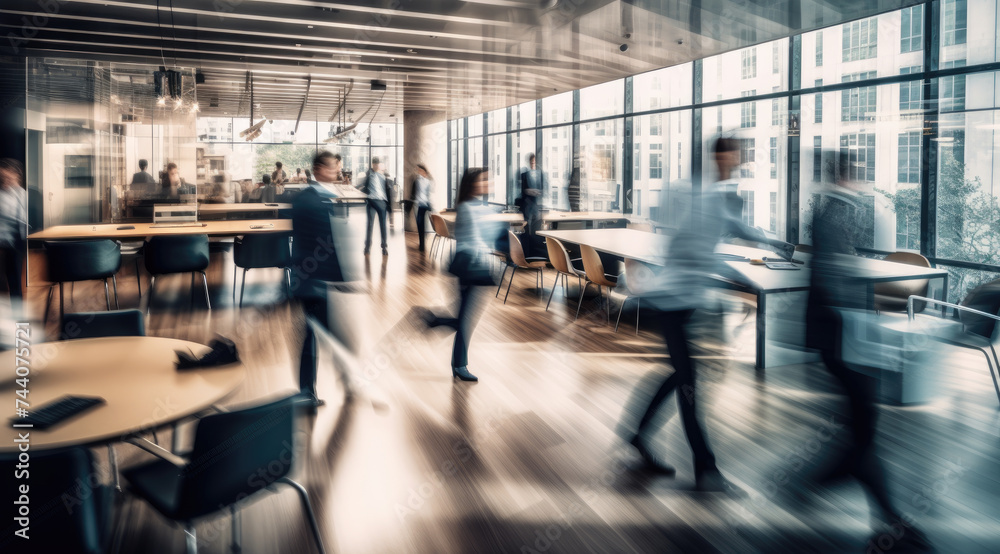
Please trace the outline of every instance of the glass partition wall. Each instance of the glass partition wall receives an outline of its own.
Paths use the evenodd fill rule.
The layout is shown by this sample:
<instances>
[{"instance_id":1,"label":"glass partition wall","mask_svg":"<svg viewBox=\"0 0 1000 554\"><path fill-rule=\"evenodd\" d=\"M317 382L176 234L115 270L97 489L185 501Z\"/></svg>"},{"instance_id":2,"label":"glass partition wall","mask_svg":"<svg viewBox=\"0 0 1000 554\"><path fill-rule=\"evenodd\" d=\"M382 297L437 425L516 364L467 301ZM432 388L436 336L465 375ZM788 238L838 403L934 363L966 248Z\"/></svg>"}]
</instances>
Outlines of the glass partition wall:
<instances>
[{"instance_id":1,"label":"glass partition wall","mask_svg":"<svg viewBox=\"0 0 1000 554\"><path fill-rule=\"evenodd\" d=\"M620 212L636 219L679 225L684 215L682 198L692 190L702 190L719 180L710 150L719 135L739 139L741 164L726 184L744 199L743 221L770 235L794 243L811 243L810 217L818 194L830 182L832 165L841 155L849 161L849 182L865 209L859 251L876 256L899 250L919 252L951 272L949 297L958 301L975 285L1000 277L1000 99L997 34L998 0L940 0L748 47L707 58L521 104L452 122L452 129L475 128L472 140L454 131L448 140L454 179L475 159L510 168L505 176L494 172L494 187L507 185L506 197L517 198L528 154L535 153L551 187L545 208ZM581 169L580 206L570 206L567 187L574 164ZM480 138L485 134L491 145L487 156ZM502 128L495 119L506 119L511 125Z\"/></svg>"},{"instance_id":2,"label":"glass partition wall","mask_svg":"<svg viewBox=\"0 0 1000 554\"><path fill-rule=\"evenodd\" d=\"M160 174L168 163L175 163L193 198L226 202L241 201L239 181L260 182L264 174L270 175L279 160L290 178L298 168L309 169L315 153L326 148L342 153L346 170L356 182L369 169L372 157L378 157L389 177L402 185L402 122L361 124L357 131L327 143L337 130L317 114L304 114L296 132L295 120L267 120L252 143L239 133L251 125L248 117L201 117L196 94L194 69L176 69L176 74L155 84L155 66L45 58L27 58L27 111L25 125L29 138L27 159L31 229L35 231L47 226L148 219L150 203L160 194ZM146 171L154 182L133 182L141 159L147 162Z\"/></svg>"}]
</instances>

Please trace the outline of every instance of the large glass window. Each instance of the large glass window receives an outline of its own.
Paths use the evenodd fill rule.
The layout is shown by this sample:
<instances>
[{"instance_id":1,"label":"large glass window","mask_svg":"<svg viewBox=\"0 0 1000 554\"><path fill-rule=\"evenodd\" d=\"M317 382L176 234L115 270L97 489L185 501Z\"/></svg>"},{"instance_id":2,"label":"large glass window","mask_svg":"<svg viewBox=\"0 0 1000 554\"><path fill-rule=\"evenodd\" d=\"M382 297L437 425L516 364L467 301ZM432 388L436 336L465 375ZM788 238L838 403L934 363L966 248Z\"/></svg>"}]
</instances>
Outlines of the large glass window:
<instances>
[{"instance_id":1,"label":"large glass window","mask_svg":"<svg viewBox=\"0 0 1000 554\"><path fill-rule=\"evenodd\" d=\"M580 119L584 120L622 114L624 110L624 81L621 79L585 88L580 90Z\"/></svg>"},{"instance_id":2,"label":"large glass window","mask_svg":"<svg viewBox=\"0 0 1000 554\"><path fill-rule=\"evenodd\" d=\"M547 176L550 194L547 207L551 209L566 210L570 209L567 187L569 180L573 155L571 151L572 133L572 127L568 125L545 130L540 157L541 167ZM520 159L524 160L523 154ZM531 140L533 145L533 134Z\"/></svg>"},{"instance_id":3,"label":"large glass window","mask_svg":"<svg viewBox=\"0 0 1000 554\"><path fill-rule=\"evenodd\" d=\"M875 58L877 53L877 44L878 26L876 17L846 23L842 28L842 42L843 62L848 62Z\"/></svg>"},{"instance_id":4,"label":"large glass window","mask_svg":"<svg viewBox=\"0 0 1000 554\"><path fill-rule=\"evenodd\" d=\"M693 76L691 63L680 65L637 75L633 79L633 112L641 112L655 109L676 107L690 105L692 101L692 82Z\"/></svg>"},{"instance_id":5,"label":"large glass window","mask_svg":"<svg viewBox=\"0 0 1000 554\"><path fill-rule=\"evenodd\" d=\"M543 125L549 125L567 123L572 120L573 104L573 92L568 92L548 97L542 100L542 121Z\"/></svg>"},{"instance_id":6,"label":"large glass window","mask_svg":"<svg viewBox=\"0 0 1000 554\"><path fill-rule=\"evenodd\" d=\"M903 9L901 13L900 33L901 39L901 53L904 53L922 50L923 42L923 5L919 5Z\"/></svg>"},{"instance_id":7,"label":"large glass window","mask_svg":"<svg viewBox=\"0 0 1000 554\"><path fill-rule=\"evenodd\" d=\"M536 127L536 101L529 101L514 107L514 124L516 129L526 129Z\"/></svg>"},{"instance_id":8,"label":"large glass window","mask_svg":"<svg viewBox=\"0 0 1000 554\"><path fill-rule=\"evenodd\" d=\"M784 91L787 86L787 73L784 60L787 56L779 57L777 71L774 71L774 58L768 54L758 58L756 52L757 48L769 53L775 48L782 52L788 52L788 38L769 43L723 54L705 59L703 63L703 97L707 100L726 100L756 94L756 91Z\"/></svg>"},{"instance_id":9,"label":"large glass window","mask_svg":"<svg viewBox=\"0 0 1000 554\"><path fill-rule=\"evenodd\" d=\"M612 204L620 205L622 177L622 154L623 120L615 119L580 124L580 161L581 173L580 210L585 211L608 211Z\"/></svg>"},{"instance_id":10,"label":"large glass window","mask_svg":"<svg viewBox=\"0 0 1000 554\"><path fill-rule=\"evenodd\" d=\"M874 120L877 109L877 103L876 86L862 86L856 88L848 89L841 91L841 121L861 121ZM862 72L842 76L842 82L850 82L876 78L875 72Z\"/></svg>"},{"instance_id":11,"label":"large glass window","mask_svg":"<svg viewBox=\"0 0 1000 554\"><path fill-rule=\"evenodd\" d=\"M642 116L633 118L633 179L632 214L637 217L648 218L670 224L679 224L683 214L677 213L678 207L686 204L675 202L676 198L690 194L691 188L690 166L691 110L684 110L662 114ZM655 124L662 131L657 135L646 131Z\"/></svg>"},{"instance_id":12,"label":"large glass window","mask_svg":"<svg viewBox=\"0 0 1000 554\"><path fill-rule=\"evenodd\" d=\"M506 138L506 134L498 134L487 137L488 150L489 156L487 164L490 172L491 188L490 194L488 198L490 202L502 204L507 204L507 159Z\"/></svg>"},{"instance_id":13,"label":"large glass window","mask_svg":"<svg viewBox=\"0 0 1000 554\"><path fill-rule=\"evenodd\" d=\"M488 118L489 133L499 133L507 131L507 111L506 107L501 109L495 110L489 113Z\"/></svg>"},{"instance_id":14,"label":"large glass window","mask_svg":"<svg viewBox=\"0 0 1000 554\"><path fill-rule=\"evenodd\" d=\"M965 44L967 39L967 0L941 0L942 18L941 17L942 36L942 45L947 46Z\"/></svg>"}]
</instances>

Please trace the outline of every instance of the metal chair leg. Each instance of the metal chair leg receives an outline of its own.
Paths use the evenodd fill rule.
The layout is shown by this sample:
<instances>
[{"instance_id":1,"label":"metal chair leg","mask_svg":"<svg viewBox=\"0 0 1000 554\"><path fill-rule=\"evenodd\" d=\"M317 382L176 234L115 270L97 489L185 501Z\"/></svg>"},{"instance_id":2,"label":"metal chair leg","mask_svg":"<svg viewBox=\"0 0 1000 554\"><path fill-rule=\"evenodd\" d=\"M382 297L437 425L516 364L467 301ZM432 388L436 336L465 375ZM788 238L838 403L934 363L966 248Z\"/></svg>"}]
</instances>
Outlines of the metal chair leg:
<instances>
[{"instance_id":1,"label":"metal chair leg","mask_svg":"<svg viewBox=\"0 0 1000 554\"><path fill-rule=\"evenodd\" d=\"M286 476L281 478L280 480L296 489L299 494L308 517L311 529L313 533L316 544L321 554L325 554L325 549L322 540L318 523L315 517L309 498L308 493L302 485L291 479Z\"/></svg>"},{"instance_id":2,"label":"metal chair leg","mask_svg":"<svg viewBox=\"0 0 1000 554\"><path fill-rule=\"evenodd\" d=\"M233 289L233 301L235 302L236 298L237 280L237 274L238 268L234 260L234 268Z\"/></svg>"},{"instance_id":3,"label":"metal chair leg","mask_svg":"<svg viewBox=\"0 0 1000 554\"><path fill-rule=\"evenodd\" d=\"M582 301L585 293L588 287L589 287L590 281L587 281L581 288L580 296L578 302L578 309L576 315L575 320L578 319L581 306L582 306Z\"/></svg>"},{"instance_id":4,"label":"metal chair leg","mask_svg":"<svg viewBox=\"0 0 1000 554\"><path fill-rule=\"evenodd\" d=\"M184 529L186 537L185 543L186 549L186 554L197 554L197 541L196 530L193 524L189 522L185 524Z\"/></svg>"},{"instance_id":5,"label":"metal chair leg","mask_svg":"<svg viewBox=\"0 0 1000 554\"><path fill-rule=\"evenodd\" d=\"M639 314L641 299L641 297L636 297L636 335L638 335L639 329Z\"/></svg>"},{"instance_id":6,"label":"metal chair leg","mask_svg":"<svg viewBox=\"0 0 1000 554\"><path fill-rule=\"evenodd\" d=\"M627 296L622 302L620 308L619 313L616 320L616 324L614 332L617 333L619 327L620 321L624 306L628 300Z\"/></svg>"},{"instance_id":7,"label":"metal chair leg","mask_svg":"<svg viewBox=\"0 0 1000 554\"><path fill-rule=\"evenodd\" d=\"M990 363L990 370L991 374L998 397L998 401L1000 401L1000 384L998 381L997 376L995 372L1000 372L1000 359L998 359L996 350L991 343L990 348L993 354L993 359L995 364Z\"/></svg>"},{"instance_id":8,"label":"metal chair leg","mask_svg":"<svg viewBox=\"0 0 1000 554\"><path fill-rule=\"evenodd\" d=\"M509 266L505 261L504 263L503 261L504 265L499 281L497 291L495 295L496 298L498 298L499 291L500 291L502 287L502 283L506 275L506 272Z\"/></svg>"},{"instance_id":9,"label":"metal chair leg","mask_svg":"<svg viewBox=\"0 0 1000 554\"><path fill-rule=\"evenodd\" d=\"M139 297L141 298L142 294L141 289L140 266L139 265L138 256L135 256L134 259L135 268L137 284Z\"/></svg>"},{"instance_id":10,"label":"metal chair leg","mask_svg":"<svg viewBox=\"0 0 1000 554\"><path fill-rule=\"evenodd\" d=\"M240 295L239 307L242 308L242 304L244 296L245 291L246 275L247 277L248 268L244 268L242 280L241 292Z\"/></svg>"},{"instance_id":11,"label":"metal chair leg","mask_svg":"<svg viewBox=\"0 0 1000 554\"><path fill-rule=\"evenodd\" d=\"M553 283L553 287L546 305L545 310L546 311L548 310L550 305L559 281L562 276L561 274L557 273L555 279Z\"/></svg>"},{"instance_id":12,"label":"metal chair leg","mask_svg":"<svg viewBox=\"0 0 1000 554\"><path fill-rule=\"evenodd\" d=\"M191 273L190 290L190 296L189 301L190 309L193 310L194 308L194 301L195 295L194 291L195 285L195 273L193 272Z\"/></svg>"},{"instance_id":13,"label":"metal chair leg","mask_svg":"<svg viewBox=\"0 0 1000 554\"><path fill-rule=\"evenodd\" d=\"M45 307L45 311L43 321L43 327L47 322L48 318L54 291L55 284L50 286Z\"/></svg>"},{"instance_id":14,"label":"metal chair leg","mask_svg":"<svg viewBox=\"0 0 1000 554\"><path fill-rule=\"evenodd\" d=\"M151 307L154 298L155 284L156 275L151 275L149 290L149 294L147 299L146 314L149 315Z\"/></svg>"},{"instance_id":15,"label":"metal chair leg","mask_svg":"<svg viewBox=\"0 0 1000 554\"><path fill-rule=\"evenodd\" d=\"M505 294L504 304L505 304L509 295L509 292L514 279L515 274L516 276L516 271L518 267L516 265L512 266L513 269L510 278L508 282L508 286L507 290Z\"/></svg>"},{"instance_id":16,"label":"metal chair leg","mask_svg":"<svg viewBox=\"0 0 1000 554\"><path fill-rule=\"evenodd\" d=\"M211 305L209 291L207 283L207 276L205 272L201 271L203 279L203 284L205 293L205 297L208 310L211 310Z\"/></svg>"},{"instance_id":17,"label":"metal chair leg","mask_svg":"<svg viewBox=\"0 0 1000 554\"><path fill-rule=\"evenodd\" d=\"M291 268L284 268L285 278L285 286L286 294L287 298L291 299L291 293L290 289L291 283Z\"/></svg>"},{"instance_id":18,"label":"metal chair leg","mask_svg":"<svg viewBox=\"0 0 1000 554\"><path fill-rule=\"evenodd\" d=\"M112 473L114 487L117 492L121 493L122 491L120 484L120 480L117 462L117 456L112 443L107 445L109 460L110 470Z\"/></svg>"},{"instance_id":19,"label":"metal chair leg","mask_svg":"<svg viewBox=\"0 0 1000 554\"><path fill-rule=\"evenodd\" d=\"M104 278L103 281L105 290L107 311L111 311L110 294L107 278Z\"/></svg>"},{"instance_id":20,"label":"metal chair leg","mask_svg":"<svg viewBox=\"0 0 1000 554\"><path fill-rule=\"evenodd\" d=\"M120 310L119 297L118 299L117 282L116 275L112 275L112 281L114 292L116 310Z\"/></svg>"},{"instance_id":21,"label":"metal chair leg","mask_svg":"<svg viewBox=\"0 0 1000 554\"><path fill-rule=\"evenodd\" d=\"M60 314L59 324L61 327L62 323L64 314L64 283L60 282L59 284L60 292L60 310L59 314Z\"/></svg>"},{"instance_id":22,"label":"metal chair leg","mask_svg":"<svg viewBox=\"0 0 1000 554\"><path fill-rule=\"evenodd\" d=\"M231 549L233 553L237 553L241 552L241 537L242 531L240 511L236 508L236 504L230 504L231 520Z\"/></svg>"}]
</instances>

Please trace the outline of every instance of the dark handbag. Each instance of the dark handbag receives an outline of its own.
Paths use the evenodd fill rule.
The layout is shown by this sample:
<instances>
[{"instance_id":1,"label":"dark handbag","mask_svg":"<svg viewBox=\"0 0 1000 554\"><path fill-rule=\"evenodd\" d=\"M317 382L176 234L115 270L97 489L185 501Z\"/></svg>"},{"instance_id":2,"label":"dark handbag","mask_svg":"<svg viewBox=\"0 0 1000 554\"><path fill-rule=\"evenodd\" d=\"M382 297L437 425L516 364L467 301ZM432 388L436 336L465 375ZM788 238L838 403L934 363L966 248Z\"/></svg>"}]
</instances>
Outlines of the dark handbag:
<instances>
[{"instance_id":1,"label":"dark handbag","mask_svg":"<svg viewBox=\"0 0 1000 554\"><path fill-rule=\"evenodd\" d=\"M448 269L449 272L459 278L460 283L464 285L492 286L497 284L488 266L480 261L477 257L465 251L459 250L456 254Z\"/></svg>"}]
</instances>

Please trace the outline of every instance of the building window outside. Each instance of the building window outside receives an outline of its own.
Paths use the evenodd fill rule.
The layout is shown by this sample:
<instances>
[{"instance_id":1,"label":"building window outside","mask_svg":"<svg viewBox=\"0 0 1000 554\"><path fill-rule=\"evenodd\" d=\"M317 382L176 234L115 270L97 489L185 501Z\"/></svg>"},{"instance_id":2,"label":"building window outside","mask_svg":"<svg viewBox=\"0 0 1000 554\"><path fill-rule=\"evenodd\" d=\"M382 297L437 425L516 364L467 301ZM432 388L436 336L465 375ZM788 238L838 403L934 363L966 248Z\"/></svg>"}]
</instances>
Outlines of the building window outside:
<instances>
[{"instance_id":1,"label":"building window outside","mask_svg":"<svg viewBox=\"0 0 1000 554\"><path fill-rule=\"evenodd\" d=\"M745 225L752 227L754 226L754 191L740 191L739 194L743 200L742 220Z\"/></svg>"},{"instance_id":2,"label":"building window outside","mask_svg":"<svg viewBox=\"0 0 1000 554\"><path fill-rule=\"evenodd\" d=\"M782 100L781 98L773 98L771 104L772 111L771 126L781 126L784 112ZM780 87L774 86L772 91L776 92L780 91Z\"/></svg>"},{"instance_id":3,"label":"building window outside","mask_svg":"<svg viewBox=\"0 0 1000 554\"><path fill-rule=\"evenodd\" d=\"M923 47L923 5L918 5L903 9L901 13L901 53L921 51Z\"/></svg>"},{"instance_id":4,"label":"building window outside","mask_svg":"<svg viewBox=\"0 0 1000 554\"><path fill-rule=\"evenodd\" d=\"M842 34L843 62L847 62L875 58L877 53L877 16L862 20L843 24Z\"/></svg>"},{"instance_id":5,"label":"building window outside","mask_svg":"<svg viewBox=\"0 0 1000 554\"><path fill-rule=\"evenodd\" d=\"M823 32L821 31L816 34L815 62L816 67L823 67L823 47L824 49Z\"/></svg>"},{"instance_id":6,"label":"building window outside","mask_svg":"<svg viewBox=\"0 0 1000 554\"><path fill-rule=\"evenodd\" d=\"M847 155L849 160L848 179L854 181L875 182L875 133L853 133L840 136L840 147L841 155Z\"/></svg>"},{"instance_id":7,"label":"building window outside","mask_svg":"<svg viewBox=\"0 0 1000 554\"><path fill-rule=\"evenodd\" d=\"M651 151L649 155L649 179L662 179L663 175L663 163L662 144L650 144L649 147Z\"/></svg>"},{"instance_id":8,"label":"building window outside","mask_svg":"<svg viewBox=\"0 0 1000 554\"><path fill-rule=\"evenodd\" d=\"M769 140L769 147L770 177L772 179L777 179L777 144L778 140L777 137L771 137Z\"/></svg>"},{"instance_id":9,"label":"building window outside","mask_svg":"<svg viewBox=\"0 0 1000 554\"><path fill-rule=\"evenodd\" d=\"M876 86L865 86L842 91L842 106L841 121L868 121L873 120L876 113ZM843 83L876 78L876 71L868 71L842 76Z\"/></svg>"},{"instance_id":10,"label":"building window outside","mask_svg":"<svg viewBox=\"0 0 1000 554\"><path fill-rule=\"evenodd\" d=\"M650 117L650 128L649 132L650 136L659 136L663 133L661 132L662 124L662 114L655 114Z\"/></svg>"},{"instance_id":11,"label":"building window outside","mask_svg":"<svg viewBox=\"0 0 1000 554\"><path fill-rule=\"evenodd\" d=\"M779 74L780 72L781 59L780 52L780 43L781 42L777 41L772 44L772 74Z\"/></svg>"},{"instance_id":12,"label":"building window outside","mask_svg":"<svg viewBox=\"0 0 1000 554\"><path fill-rule=\"evenodd\" d=\"M770 220L769 229L772 233L776 232L777 214L777 192L769 192L770 202Z\"/></svg>"},{"instance_id":13,"label":"building window outside","mask_svg":"<svg viewBox=\"0 0 1000 554\"><path fill-rule=\"evenodd\" d=\"M740 162L740 178L747 179L754 178L755 168L755 138L746 138L741 141Z\"/></svg>"},{"instance_id":14,"label":"building window outside","mask_svg":"<svg viewBox=\"0 0 1000 554\"><path fill-rule=\"evenodd\" d=\"M822 136L814 136L813 147L813 181L819 183L822 179Z\"/></svg>"},{"instance_id":15,"label":"building window outside","mask_svg":"<svg viewBox=\"0 0 1000 554\"><path fill-rule=\"evenodd\" d=\"M901 112L922 109L922 81L909 81L900 83L900 95L899 108ZM921 72L921 66L905 67L900 69L900 74L912 74Z\"/></svg>"},{"instance_id":16,"label":"building window outside","mask_svg":"<svg viewBox=\"0 0 1000 554\"><path fill-rule=\"evenodd\" d=\"M898 141L898 183L920 183L920 152L921 134L918 130L899 134Z\"/></svg>"},{"instance_id":17,"label":"building window outside","mask_svg":"<svg viewBox=\"0 0 1000 554\"><path fill-rule=\"evenodd\" d=\"M756 102L752 102L741 103L741 128L752 128L756 127ZM749 91L744 91L740 96L747 97L751 97L756 95L756 90L751 90Z\"/></svg>"},{"instance_id":18,"label":"building window outside","mask_svg":"<svg viewBox=\"0 0 1000 554\"><path fill-rule=\"evenodd\" d=\"M756 47L752 47L744 50L741 53L741 78L745 80L755 78L757 75L757 64Z\"/></svg>"},{"instance_id":19,"label":"building window outside","mask_svg":"<svg viewBox=\"0 0 1000 554\"><path fill-rule=\"evenodd\" d=\"M966 75L954 75L940 78L939 93L940 102L939 107L941 111L961 111L965 109L966 84ZM966 60L962 59L943 63L943 68L947 69L966 66Z\"/></svg>"},{"instance_id":20,"label":"building window outside","mask_svg":"<svg viewBox=\"0 0 1000 554\"><path fill-rule=\"evenodd\" d=\"M943 45L948 46L966 44L967 40L967 0L942 0L942 30Z\"/></svg>"},{"instance_id":21,"label":"building window outside","mask_svg":"<svg viewBox=\"0 0 1000 554\"><path fill-rule=\"evenodd\" d=\"M823 119L823 93L816 93L814 99L814 123L822 123ZM815 86L819 87L823 85L823 80L818 78L815 82Z\"/></svg>"}]
</instances>

